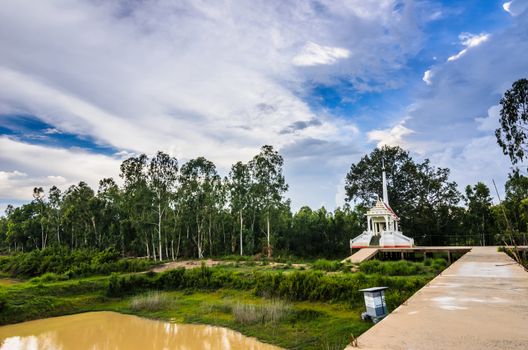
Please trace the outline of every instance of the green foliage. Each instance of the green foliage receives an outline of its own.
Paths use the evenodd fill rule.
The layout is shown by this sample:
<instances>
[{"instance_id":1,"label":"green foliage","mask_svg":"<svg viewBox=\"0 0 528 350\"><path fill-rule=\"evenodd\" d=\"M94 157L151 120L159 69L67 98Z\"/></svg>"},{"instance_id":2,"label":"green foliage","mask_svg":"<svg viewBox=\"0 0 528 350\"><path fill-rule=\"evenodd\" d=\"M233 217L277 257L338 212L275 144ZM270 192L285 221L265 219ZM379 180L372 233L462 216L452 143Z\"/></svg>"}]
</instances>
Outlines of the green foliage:
<instances>
[{"instance_id":1,"label":"green foliage","mask_svg":"<svg viewBox=\"0 0 528 350\"><path fill-rule=\"evenodd\" d=\"M69 279L69 276L65 274L61 275L56 274L51 272L47 272L39 277L32 278L29 282L37 284L42 283L48 283L67 280Z\"/></svg>"},{"instance_id":2,"label":"green foliage","mask_svg":"<svg viewBox=\"0 0 528 350\"><path fill-rule=\"evenodd\" d=\"M502 149L504 154L509 156L513 164L521 162L525 159L527 151L526 141L528 136L526 131L526 127L528 122L528 79L519 79L512 84L512 88L506 91L503 97L500 101L501 106L500 117L500 127L495 132L498 144Z\"/></svg>"},{"instance_id":3,"label":"green foliage","mask_svg":"<svg viewBox=\"0 0 528 350\"><path fill-rule=\"evenodd\" d=\"M442 270L447 266L446 260L441 258L432 259L428 258L423 262L412 262L404 260L396 261L386 261L372 260L361 263L359 267L360 271L367 274L380 274L386 276L408 276L424 274L432 274L437 273Z\"/></svg>"},{"instance_id":4,"label":"green foliage","mask_svg":"<svg viewBox=\"0 0 528 350\"><path fill-rule=\"evenodd\" d=\"M54 247L41 250L35 250L28 253L18 253L14 255L2 257L0 260L0 271L16 277L27 277L40 276L47 273L67 276L67 278L93 275L98 274L107 274L113 272L134 272L143 271L153 266L152 261L141 259L120 259L118 254L114 249L110 248L101 251L84 249L72 250L65 248L56 248Z\"/></svg>"},{"instance_id":5,"label":"green foliage","mask_svg":"<svg viewBox=\"0 0 528 350\"><path fill-rule=\"evenodd\" d=\"M420 263L408 263L378 262L368 265L370 270L369 274L362 273L346 274L341 273L329 275L323 272L310 270L287 273L276 271L247 273L219 268L179 269L156 274L112 275L108 284L107 295L113 297L142 293L152 289L161 290L217 290L221 288L227 288L239 290L252 290L255 295L270 298L281 298L289 300L334 301L354 302L361 299L361 293L357 290L380 285L390 287L389 295L393 290L401 293L394 299L398 301L401 295L408 297L427 282L429 273L440 266L440 261L433 260L429 268ZM393 275L383 274L379 271L389 272Z\"/></svg>"},{"instance_id":6,"label":"green foliage","mask_svg":"<svg viewBox=\"0 0 528 350\"><path fill-rule=\"evenodd\" d=\"M339 261L331 261L324 259L318 259L312 264L312 268L317 270L332 271L336 271L340 270L343 266L343 264Z\"/></svg>"}]
</instances>

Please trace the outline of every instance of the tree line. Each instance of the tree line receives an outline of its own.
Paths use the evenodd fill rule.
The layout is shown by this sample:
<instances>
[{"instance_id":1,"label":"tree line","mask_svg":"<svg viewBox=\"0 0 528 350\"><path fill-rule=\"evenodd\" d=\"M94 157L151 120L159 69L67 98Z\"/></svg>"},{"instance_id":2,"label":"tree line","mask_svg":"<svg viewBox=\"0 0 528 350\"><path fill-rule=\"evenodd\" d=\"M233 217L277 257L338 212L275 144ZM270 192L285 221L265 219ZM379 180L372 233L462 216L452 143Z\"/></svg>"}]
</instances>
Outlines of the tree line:
<instances>
[{"instance_id":1,"label":"tree line","mask_svg":"<svg viewBox=\"0 0 528 350\"><path fill-rule=\"evenodd\" d=\"M28 251L53 246L102 250L112 246L124 256L145 256L157 260L191 257L201 258L234 254L243 255L261 254L265 256L278 255L339 257L348 253L348 241L366 229L364 214L380 194L382 163L386 165L390 204L400 217L402 231L420 245L485 245L513 243L527 244L526 236L528 219L528 179L522 166L527 154L528 132L528 80L520 79L514 83L501 100L500 126L495 133L499 145L514 165L505 185L505 198L498 204L493 204L489 188L482 182L467 186L462 194L457 184L449 179L450 169L433 166L428 159L416 162L408 152L398 147L377 148L352 165L346 176L346 204L330 212L323 207L315 210L305 206L293 214L289 200L285 196L288 186L283 174L283 157L271 146L266 145L248 162L235 162L226 177L220 176L214 163L203 157L192 159L180 165L177 159L161 151L151 158L143 154L124 160L120 167L121 186L112 178L102 178L96 191L83 181L64 190L53 186L46 193L42 187L36 187L33 192L34 200L17 208L8 205L5 217L0 217L0 250L6 252Z\"/></svg>"},{"instance_id":2,"label":"tree line","mask_svg":"<svg viewBox=\"0 0 528 350\"><path fill-rule=\"evenodd\" d=\"M377 148L352 166L346 177L347 204L330 212L323 207L314 211L306 205L293 214L288 200L284 195L288 187L283 174L283 157L270 146L264 146L248 163L238 162L233 164L228 176L221 178L214 163L202 157L189 160L180 167L176 158L159 151L152 159L143 154L123 161L120 167L121 186L111 178L102 179L96 191L83 181L62 191L54 185L46 192L40 187L33 189L34 200L17 208L8 206L5 217L0 219L0 246L4 252L28 251L53 246L64 246L72 249L85 248L104 249L112 246L124 256L145 256L157 260L191 257L199 258L230 255L291 255L303 257L325 256L330 257L343 256L348 253L350 239L362 232L366 227L364 214L374 203L381 190L381 163L386 165L390 204L400 217L402 230L420 245L479 245L502 244L502 233L507 227L503 214L507 212L518 232L526 232L528 180L518 172L511 175L506 185L506 199L502 205L492 205L489 187L482 183L467 187L464 194L458 191L456 183L449 180L449 169L433 167L428 160L416 163L408 152L398 147Z\"/></svg>"},{"instance_id":3,"label":"tree line","mask_svg":"<svg viewBox=\"0 0 528 350\"><path fill-rule=\"evenodd\" d=\"M191 257L200 258L232 254L247 255L260 254L271 256L274 250L276 254L313 255L333 255L346 253L348 238L361 230L357 213L347 205L330 213L323 208L313 211L305 206L293 216L289 201L284 195L288 188L283 173L283 157L270 146L264 146L248 163L235 162L226 178L220 176L214 163L202 157L189 160L180 166L177 159L161 151L151 158L143 154L126 159L120 166L121 186L112 178L101 179L97 191L83 181L64 190L53 185L46 193L42 187L34 188L32 201L17 208L8 205L5 217L0 218L0 248L7 252L27 251L54 246L64 246L72 249L85 248L103 249L114 246L123 256L145 256L157 260ZM305 241L307 229L314 231L313 238L317 237L317 241Z\"/></svg>"}]
</instances>

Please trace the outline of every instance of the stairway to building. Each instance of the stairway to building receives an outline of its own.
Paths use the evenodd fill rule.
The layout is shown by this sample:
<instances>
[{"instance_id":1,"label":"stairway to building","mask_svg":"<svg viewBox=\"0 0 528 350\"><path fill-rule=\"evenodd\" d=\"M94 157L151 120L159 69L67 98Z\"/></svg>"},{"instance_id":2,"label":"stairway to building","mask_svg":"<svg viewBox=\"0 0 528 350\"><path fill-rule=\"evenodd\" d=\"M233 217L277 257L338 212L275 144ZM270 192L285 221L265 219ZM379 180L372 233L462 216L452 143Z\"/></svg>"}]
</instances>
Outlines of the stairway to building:
<instances>
[{"instance_id":1,"label":"stairway to building","mask_svg":"<svg viewBox=\"0 0 528 350\"><path fill-rule=\"evenodd\" d=\"M379 235L373 235L370 241L369 246L374 247L379 246L379 244L381 236Z\"/></svg>"},{"instance_id":2,"label":"stairway to building","mask_svg":"<svg viewBox=\"0 0 528 350\"><path fill-rule=\"evenodd\" d=\"M350 262L358 264L362 262L370 259L374 257L378 252L378 248L363 248L358 251L352 255L342 261L342 263Z\"/></svg>"}]
</instances>

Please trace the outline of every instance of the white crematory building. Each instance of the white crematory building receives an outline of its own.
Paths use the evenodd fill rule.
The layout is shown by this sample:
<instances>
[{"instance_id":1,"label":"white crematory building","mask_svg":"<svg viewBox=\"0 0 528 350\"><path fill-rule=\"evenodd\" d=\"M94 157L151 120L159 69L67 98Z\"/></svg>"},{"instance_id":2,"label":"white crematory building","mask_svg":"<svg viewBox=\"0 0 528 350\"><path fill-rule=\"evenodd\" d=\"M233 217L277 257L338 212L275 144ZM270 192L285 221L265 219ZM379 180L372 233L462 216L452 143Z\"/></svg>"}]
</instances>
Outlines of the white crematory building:
<instances>
[{"instance_id":1,"label":"white crematory building","mask_svg":"<svg viewBox=\"0 0 528 350\"><path fill-rule=\"evenodd\" d=\"M387 248L398 247L412 247L414 244L414 240L406 236L400 231L398 226L399 218L392 209L389 204L385 171L384 168L382 173L383 191L383 201L377 200L376 205L366 212L367 222L367 230L360 235L350 240L350 248L355 249L369 247L383 247Z\"/></svg>"}]
</instances>

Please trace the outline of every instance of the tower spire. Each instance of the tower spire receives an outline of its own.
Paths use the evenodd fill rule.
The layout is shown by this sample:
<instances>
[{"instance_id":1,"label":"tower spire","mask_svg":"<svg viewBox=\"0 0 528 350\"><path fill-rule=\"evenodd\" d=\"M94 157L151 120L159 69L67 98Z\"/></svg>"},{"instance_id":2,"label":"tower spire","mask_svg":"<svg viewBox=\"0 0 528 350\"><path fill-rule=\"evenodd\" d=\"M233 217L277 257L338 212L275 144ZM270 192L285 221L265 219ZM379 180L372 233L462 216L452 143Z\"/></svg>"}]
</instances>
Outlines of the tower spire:
<instances>
[{"instance_id":1,"label":"tower spire","mask_svg":"<svg viewBox=\"0 0 528 350\"><path fill-rule=\"evenodd\" d=\"M387 187L386 177L384 161L382 158L382 174L383 192L383 202L388 205L389 203Z\"/></svg>"}]
</instances>

